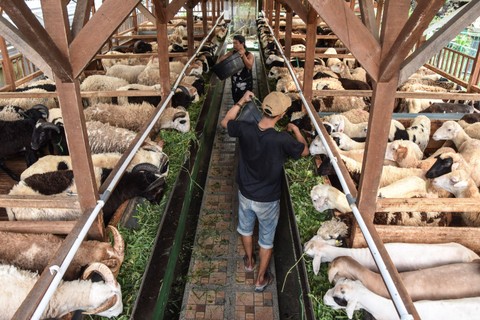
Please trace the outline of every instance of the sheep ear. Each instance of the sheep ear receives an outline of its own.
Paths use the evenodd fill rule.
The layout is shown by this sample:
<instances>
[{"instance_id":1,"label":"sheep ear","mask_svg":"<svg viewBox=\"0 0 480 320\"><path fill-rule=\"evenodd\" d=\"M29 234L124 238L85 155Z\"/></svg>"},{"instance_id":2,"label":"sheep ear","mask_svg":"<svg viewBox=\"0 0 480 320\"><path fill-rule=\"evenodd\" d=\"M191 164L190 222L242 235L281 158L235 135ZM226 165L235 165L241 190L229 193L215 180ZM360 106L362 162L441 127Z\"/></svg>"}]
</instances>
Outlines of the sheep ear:
<instances>
[{"instance_id":1,"label":"sheep ear","mask_svg":"<svg viewBox=\"0 0 480 320\"><path fill-rule=\"evenodd\" d=\"M463 180L461 181L460 181L454 184L454 187L457 188L466 188L468 186L468 182L464 180Z\"/></svg>"},{"instance_id":2,"label":"sheep ear","mask_svg":"<svg viewBox=\"0 0 480 320\"><path fill-rule=\"evenodd\" d=\"M316 253L313 259L313 270L315 275L318 275L321 263L321 255L317 254Z\"/></svg>"},{"instance_id":3,"label":"sheep ear","mask_svg":"<svg viewBox=\"0 0 480 320\"><path fill-rule=\"evenodd\" d=\"M347 315L349 319L352 319L353 317L354 312L356 309L357 304L357 300L355 299L348 301L346 309Z\"/></svg>"},{"instance_id":4,"label":"sheep ear","mask_svg":"<svg viewBox=\"0 0 480 320\"><path fill-rule=\"evenodd\" d=\"M453 163L451 167L451 171L454 171L458 169L459 165L459 163Z\"/></svg>"}]
</instances>

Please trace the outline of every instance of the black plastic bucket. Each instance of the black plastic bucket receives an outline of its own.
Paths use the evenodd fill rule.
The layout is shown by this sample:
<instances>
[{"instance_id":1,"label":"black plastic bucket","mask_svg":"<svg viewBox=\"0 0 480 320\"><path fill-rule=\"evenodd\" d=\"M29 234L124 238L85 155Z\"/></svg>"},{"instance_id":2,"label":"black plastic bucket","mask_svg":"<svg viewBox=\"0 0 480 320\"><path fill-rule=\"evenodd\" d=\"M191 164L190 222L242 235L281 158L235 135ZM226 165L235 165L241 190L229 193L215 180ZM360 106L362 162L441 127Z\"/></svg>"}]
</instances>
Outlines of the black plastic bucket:
<instances>
[{"instance_id":1,"label":"black plastic bucket","mask_svg":"<svg viewBox=\"0 0 480 320\"><path fill-rule=\"evenodd\" d=\"M212 68L214 72L220 80L223 80L229 77L238 72L245 66L238 52L236 52L224 60L217 64L215 64Z\"/></svg>"}]
</instances>

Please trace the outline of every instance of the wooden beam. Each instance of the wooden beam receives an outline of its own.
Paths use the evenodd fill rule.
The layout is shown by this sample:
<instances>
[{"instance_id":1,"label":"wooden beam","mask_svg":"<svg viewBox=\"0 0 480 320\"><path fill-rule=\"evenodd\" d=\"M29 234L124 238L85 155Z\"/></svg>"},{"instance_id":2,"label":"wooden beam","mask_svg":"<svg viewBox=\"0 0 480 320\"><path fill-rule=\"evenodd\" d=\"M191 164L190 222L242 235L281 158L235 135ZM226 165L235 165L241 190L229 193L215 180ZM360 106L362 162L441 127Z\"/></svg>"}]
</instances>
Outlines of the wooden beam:
<instances>
[{"instance_id":1,"label":"wooden beam","mask_svg":"<svg viewBox=\"0 0 480 320\"><path fill-rule=\"evenodd\" d=\"M349 7L347 3L343 1L331 0L309 0L310 5L314 8L323 20L330 26L332 30L350 51L375 82L378 78L381 49L379 43L365 26L360 19L358 19Z\"/></svg>"},{"instance_id":2,"label":"wooden beam","mask_svg":"<svg viewBox=\"0 0 480 320\"><path fill-rule=\"evenodd\" d=\"M120 2L115 0L106 0L74 39L70 45L70 59L74 77L77 78L99 50L104 43L106 43L109 38L123 21L127 18L130 13L138 4L141 0L125 0Z\"/></svg>"},{"instance_id":3,"label":"wooden beam","mask_svg":"<svg viewBox=\"0 0 480 320\"><path fill-rule=\"evenodd\" d=\"M378 28L376 22L373 4L372 0L359 0L359 5L361 13L362 20L364 24L367 28L375 38L375 39L379 40L379 33Z\"/></svg>"},{"instance_id":4,"label":"wooden beam","mask_svg":"<svg viewBox=\"0 0 480 320\"><path fill-rule=\"evenodd\" d=\"M287 58L290 59L291 55L292 34L292 25L293 13L291 8L287 5L286 8L286 19L285 38L284 53Z\"/></svg>"},{"instance_id":5,"label":"wooden beam","mask_svg":"<svg viewBox=\"0 0 480 320\"><path fill-rule=\"evenodd\" d=\"M174 18L174 17L181 8L186 4L186 0L173 0L168 4L167 11L167 20L170 20Z\"/></svg>"},{"instance_id":6,"label":"wooden beam","mask_svg":"<svg viewBox=\"0 0 480 320\"><path fill-rule=\"evenodd\" d=\"M412 14L407 21L388 53L383 59L380 67L382 76L381 81L388 81L393 77L397 77L396 73L397 73L401 65L415 44L419 39L435 15L442 6L445 0L433 0L431 1L424 1L417 3L417 6Z\"/></svg>"},{"instance_id":7,"label":"wooden beam","mask_svg":"<svg viewBox=\"0 0 480 320\"><path fill-rule=\"evenodd\" d=\"M434 55L444 48L446 44L463 30L467 26L476 19L478 18L480 10L480 1L472 1L463 6L461 10L449 21L444 25L420 47L415 50L411 55L406 58L401 67L399 81L400 84L407 80L410 76L424 64Z\"/></svg>"},{"instance_id":8,"label":"wooden beam","mask_svg":"<svg viewBox=\"0 0 480 320\"><path fill-rule=\"evenodd\" d=\"M73 38L80 33L80 32L83 27L88 21L90 17L91 8L93 4L93 0L85 0L81 1L77 1L77 4L75 8L74 16L71 29L72 37Z\"/></svg>"},{"instance_id":9,"label":"wooden beam","mask_svg":"<svg viewBox=\"0 0 480 320\"><path fill-rule=\"evenodd\" d=\"M275 38L279 39L278 38L279 34L279 30L280 16L281 5L280 1L276 0L275 3L275 19L274 34Z\"/></svg>"},{"instance_id":10,"label":"wooden beam","mask_svg":"<svg viewBox=\"0 0 480 320\"><path fill-rule=\"evenodd\" d=\"M310 9L308 13L307 23L306 38L306 47L305 60L304 71L303 92L306 100L310 101L312 98L312 89L314 66L315 49L316 39L316 31L318 14L314 9Z\"/></svg>"},{"instance_id":11,"label":"wooden beam","mask_svg":"<svg viewBox=\"0 0 480 320\"><path fill-rule=\"evenodd\" d=\"M167 34L168 36L168 19L167 21L168 14L167 5L168 1L164 0L155 0L155 12L157 16L157 34L158 52L157 57L159 65L159 72L161 81L160 83L161 87L162 97L166 97L169 93L171 89L170 80L170 71L168 55L168 46L169 44Z\"/></svg>"},{"instance_id":12,"label":"wooden beam","mask_svg":"<svg viewBox=\"0 0 480 320\"><path fill-rule=\"evenodd\" d=\"M33 14L24 1L0 0L0 5L5 11L18 29L18 33L11 30L11 34L15 33L23 39L21 41L27 44L37 52L51 69L54 74L58 77L65 80L71 80L71 68L66 57L62 55L58 47L57 48L44 28ZM37 61L41 65L37 67L46 69L39 59L34 59L31 61ZM11 43L15 46L17 40L15 40ZM32 55L32 51L26 54Z\"/></svg>"},{"instance_id":13,"label":"wooden beam","mask_svg":"<svg viewBox=\"0 0 480 320\"><path fill-rule=\"evenodd\" d=\"M147 20L155 25L156 23L156 17L141 3L139 3L137 7L137 8L147 19Z\"/></svg>"},{"instance_id":14,"label":"wooden beam","mask_svg":"<svg viewBox=\"0 0 480 320\"><path fill-rule=\"evenodd\" d=\"M202 16L203 34L205 38L208 33L208 23L207 18L208 16L206 0L202 0L201 6Z\"/></svg>"},{"instance_id":15,"label":"wooden beam","mask_svg":"<svg viewBox=\"0 0 480 320\"><path fill-rule=\"evenodd\" d=\"M73 228L77 221L0 221L0 231L5 232L30 233L39 233L62 234L69 234Z\"/></svg>"},{"instance_id":16,"label":"wooden beam","mask_svg":"<svg viewBox=\"0 0 480 320\"><path fill-rule=\"evenodd\" d=\"M467 90L467 92L471 92L472 91L472 87L477 84L480 76L480 47L477 51L476 56L472 69L468 83Z\"/></svg>"},{"instance_id":17,"label":"wooden beam","mask_svg":"<svg viewBox=\"0 0 480 320\"><path fill-rule=\"evenodd\" d=\"M280 0L281 3L285 6L287 6L291 8L298 16L301 19L305 22L307 21L307 16L308 12L306 7L304 5L300 0L287 0L289 1L284 0Z\"/></svg>"},{"instance_id":18,"label":"wooden beam","mask_svg":"<svg viewBox=\"0 0 480 320\"><path fill-rule=\"evenodd\" d=\"M187 15L187 29L188 49L188 55L189 57L193 56L194 52L194 18L193 11L194 5L192 0L188 0L187 3L186 7Z\"/></svg>"}]
</instances>

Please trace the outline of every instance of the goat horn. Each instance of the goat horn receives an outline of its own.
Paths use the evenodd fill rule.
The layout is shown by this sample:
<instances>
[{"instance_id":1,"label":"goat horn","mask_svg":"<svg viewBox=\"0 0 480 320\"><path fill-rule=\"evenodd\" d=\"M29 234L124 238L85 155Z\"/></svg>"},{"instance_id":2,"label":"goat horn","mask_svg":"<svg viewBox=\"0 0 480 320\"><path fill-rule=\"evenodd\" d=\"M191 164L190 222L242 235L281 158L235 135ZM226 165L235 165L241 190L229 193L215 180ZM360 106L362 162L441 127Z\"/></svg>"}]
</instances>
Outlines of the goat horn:
<instances>
[{"instance_id":1,"label":"goat horn","mask_svg":"<svg viewBox=\"0 0 480 320\"><path fill-rule=\"evenodd\" d=\"M111 234L113 239L113 247L119 261L118 268L119 269L124 260L125 247L125 243L123 238L122 236L116 227L109 225L106 228L108 234ZM118 273L119 270L115 270L114 273Z\"/></svg>"},{"instance_id":2,"label":"goat horn","mask_svg":"<svg viewBox=\"0 0 480 320\"><path fill-rule=\"evenodd\" d=\"M118 284L112 272L104 263L94 262L89 265L82 275L82 280L87 280L90 276L92 272L98 273L104 280L105 284L118 288ZM97 314L107 310L111 308L116 304L118 299L118 295L117 294L108 299L102 304L95 309L87 310L82 313L86 314Z\"/></svg>"},{"instance_id":3,"label":"goat horn","mask_svg":"<svg viewBox=\"0 0 480 320\"><path fill-rule=\"evenodd\" d=\"M60 133L60 130L57 125L54 124L50 122L41 122L40 126L43 128L49 129L53 129L54 130L58 133Z\"/></svg>"},{"instance_id":4,"label":"goat horn","mask_svg":"<svg viewBox=\"0 0 480 320\"><path fill-rule=\"evenodd\" d=\"M178 112L174 115L173 120L176 120L178 118L184 117L186 116L186 112L180 111L182 112Z\"/></svg>"},{"instance_id":5,"label":"goat horn","mask_svg":"<svg viewBox=\"0 0 480 320\"><path fill-rule=\"evenodd\" d=\"M97 314L105 311L110 309L111 308L116 305L118 298L118 297L116 294L108 299L102 304L96 308L94 309L84 311L83 314Z\"/></svg>"},{"instance_id":6,"label":"goat horn","mask_svg":"<svg viewBox=\"0 0 480 320\"><path fill-rule=\"evenodd\" d=\"M150 163L142 163L135 165L133 169L132 167L132 172L138 172L144 170L142 171L158 172L159 170L160 169L156 166Z\"/></svg>"},{"instance_id":7,"label":"goat horn","mask_svg":"<svg viewBox=\"0 0 480 320\"><path fill-rule=\"evenodd\" d=\"M39 110L44 116L44 118L48 118L49 112L49 108L42 104L35 104L31 109Z\"/></svg>"}]
</instances>

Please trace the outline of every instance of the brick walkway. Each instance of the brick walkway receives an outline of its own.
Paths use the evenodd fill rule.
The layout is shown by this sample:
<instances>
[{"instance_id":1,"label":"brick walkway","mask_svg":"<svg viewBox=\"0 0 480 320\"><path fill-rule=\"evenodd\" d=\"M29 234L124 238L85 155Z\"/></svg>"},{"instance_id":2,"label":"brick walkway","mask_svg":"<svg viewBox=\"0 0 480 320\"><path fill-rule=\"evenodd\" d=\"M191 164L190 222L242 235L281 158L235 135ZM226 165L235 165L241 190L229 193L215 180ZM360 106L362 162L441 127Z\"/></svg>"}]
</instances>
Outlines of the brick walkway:
<instances>
[{"instance_id":1,"label":"brick walkway","mask_svg":"<svg viewBox=\"0 0 480 320\"><path fill-rule=\"evenodd\" d=\"M279 319L277 291L276 285L272 284L262 293L254 293L255 278L258 272L246 273L243 268L243 262L244 250L236 230L238 201L235 180L236 156L236 140L229 137L225 130L218 125L201 209L185 291L180 319L243 319L252 320ZM231 83L229 79L224 82L225 87L219 119L223 118L228 109L233 103L231 96ZM273 259L269 268L275 275ZM257 91L256 79L254 71L254 91ZM259 54L255 52L258 66ZM255 251L258 257L258 246Z\"/></svg>"}]
</instances>

